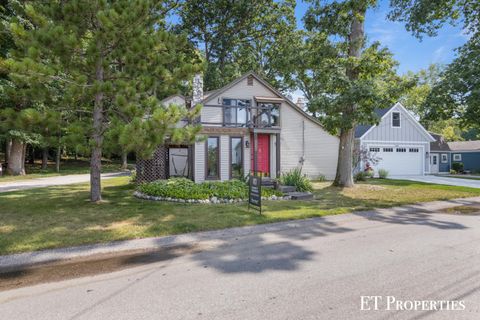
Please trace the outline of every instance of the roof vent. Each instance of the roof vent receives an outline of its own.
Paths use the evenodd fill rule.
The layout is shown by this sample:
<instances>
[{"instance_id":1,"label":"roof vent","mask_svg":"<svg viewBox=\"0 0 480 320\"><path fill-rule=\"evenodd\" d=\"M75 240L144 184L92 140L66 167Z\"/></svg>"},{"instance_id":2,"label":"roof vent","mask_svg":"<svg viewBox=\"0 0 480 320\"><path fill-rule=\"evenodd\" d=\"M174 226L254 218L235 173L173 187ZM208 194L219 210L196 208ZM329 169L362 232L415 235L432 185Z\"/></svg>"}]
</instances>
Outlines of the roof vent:
<instances>
[{"instance_id":1,"label":"roof vent","mask_svg":"<svg viewBox=\"0 0 480 320\"><path fill-rule=\"evenodd\" d=\"M253 83L254 79L253 75L249 75L247 78L247 85L249 86L253 86Z\"/></svg>"}]
</instances>

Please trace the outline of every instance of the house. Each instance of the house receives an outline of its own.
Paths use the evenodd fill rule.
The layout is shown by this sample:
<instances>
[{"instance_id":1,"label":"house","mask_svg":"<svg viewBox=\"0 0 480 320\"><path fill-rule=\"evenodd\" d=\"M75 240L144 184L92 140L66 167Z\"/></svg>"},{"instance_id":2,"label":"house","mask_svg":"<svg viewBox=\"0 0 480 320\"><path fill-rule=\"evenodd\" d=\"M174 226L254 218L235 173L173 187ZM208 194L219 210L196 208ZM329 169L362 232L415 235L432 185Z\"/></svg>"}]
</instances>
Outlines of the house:
<instances>
[{"instance_id":1,"label":"house","mask_svg":"<svg viewBox=\"0 0 480 320\"><path fill-rule=\"evenodd\" d=\"M228 180L234 178L240 178L251 172L256 172L265 177L277 178L281 173L300 167L303 173L313 178L322 175L330 179L334 178L337 165L339 138L327 132L316 119L305 113L303 109L286 97L255 73L249 72L216 91L203 92L203 82L201 76L195 76L193 83L193 94L191 100L181 95L175 95L162 100L165 105L172 103L187 105L203 104L199 120L202 127L201 134L204 138L191 145L170 145L159 147L149 165L140 165L136 174L155 175L150 180L175 176L186 176L197 182L209 180Z\"/></svg>"},{"instance_id":2,"label":"house","mask_svg":"<svg viewBox=\"0 0 480 320\"><path fill-rule=\"evenodd\" d=\"M370 153L375 155L379 160L378 164L373 166L374 170L384 169L388 171L390 176L401 175L423 175L430 172L430 163L429 159L430 147L430 143L435 141L434 137L412 116L410 112L403 107L401 103L397 103L393 106L388 108L375 110L380 122L376 125L360 125L356 127L355 134L355 144L356 148L366 148ZM366 164L361 164L363 168Z\"/></svg>"},{"instance_id":3,"label":"house","mask_svg":"<svg viewBox=\"0 0 480 320\"><path fill-rule=\"evenodd\" d=\"M480 172L480 140L474 141L464 141L446 142L441 135L435 134L431 135L435 137L436 141L431 143L431 160L432 162L431 173L448 173L452 167L452 163L456 162L463 163L464 169L465 171L476 172Z\"/></svg>"}]
</instances>

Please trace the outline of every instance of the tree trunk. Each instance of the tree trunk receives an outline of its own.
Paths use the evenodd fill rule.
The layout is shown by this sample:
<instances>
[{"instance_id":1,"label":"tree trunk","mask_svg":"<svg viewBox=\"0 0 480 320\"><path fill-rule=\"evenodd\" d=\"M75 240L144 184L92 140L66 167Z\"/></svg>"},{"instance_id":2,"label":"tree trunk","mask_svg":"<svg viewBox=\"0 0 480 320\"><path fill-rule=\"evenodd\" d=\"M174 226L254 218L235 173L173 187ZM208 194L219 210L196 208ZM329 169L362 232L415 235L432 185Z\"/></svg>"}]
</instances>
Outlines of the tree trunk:
<instances>
[{"instance_id":1,"label":"tree trunk","mask_svg":"<svg viewBox=\"0 0 480 320\"><path fill-rule=\"evenodd\" d=\"M343 187L354 187L353 176L353 151L355 123L350 123L350 128L341 128L340 139L339 153L336 176L333 185ZM366 8L363 4L362 6L353 10L353 19L350 30L348 45L349 45L348 54L349 56L357 59L361 58L362 50L365 38L364 29L364 24ZM351 122L357 109L357 104L346 106L343 116L344 120L341 122L346 123ZM355 82L358 79L359 71L357 67L348 67L346 71L347 76L351 82Z\"/></svg>"},{"instance_id":2,"label":"tree trunk","mask_svg":"<svg viewBox=\"0 0 480 320\"><path fill-rule=\"evenodd\" d=\"M42 164L41 169L43 170L47 170L48 166L48 148L46 147L42 149Z\"/></svg>"},{"instance_id":3,"label":"tree trunk","mask_svg":"<svg viewBox=\"0 0 480 320\"><path fill-rule=\"evenodd\" d=\"M11 175L25 175L24 161L25 157L25 148L26 144L22 141L17 139L13 139L10 148L8 160L7 173Z\"/></svg>"},{"instance_id":4,"label":"tree trunk","mask_svg":"<svg viewBox=\"0 0 480 320\"><path fill-rule=\"evenodd\" d=\"M124 171L128 169L128 165L127 158L128 153L126 152L122 152L121 157L121 170L125 170Z\"/></svg>"},{"instance_id":5,"label":"tree trunk","mask_svg":"<svg viewBox=\"0 0 480 320\"><path fill-rule=\"evenodd\" d=\"M92 202L98 202L102 200L101 193L101 162L103 138L103 99L104 95L103 92L96 92L95 97L93 115L93 128L92 139L94 143L92 149L91 157L90 180L90 198ZM97 59L96 66L96 80L99 82L103 82L104 76L103 61L101 57ZM99 43L96 48L101 51L102 45Z\"/></svg>"},{"instance_id":6,"label":"tree trunk","mask_svg":"<svg viewBox=\"0 0 480 320\"><path fill-rule=\"evenodd\" d=\"M61 146L58 146L57 148L56 155L55 166L55 170L58 174L60 172L60 168L61 154Z\"/></svg>"}]
</instances>

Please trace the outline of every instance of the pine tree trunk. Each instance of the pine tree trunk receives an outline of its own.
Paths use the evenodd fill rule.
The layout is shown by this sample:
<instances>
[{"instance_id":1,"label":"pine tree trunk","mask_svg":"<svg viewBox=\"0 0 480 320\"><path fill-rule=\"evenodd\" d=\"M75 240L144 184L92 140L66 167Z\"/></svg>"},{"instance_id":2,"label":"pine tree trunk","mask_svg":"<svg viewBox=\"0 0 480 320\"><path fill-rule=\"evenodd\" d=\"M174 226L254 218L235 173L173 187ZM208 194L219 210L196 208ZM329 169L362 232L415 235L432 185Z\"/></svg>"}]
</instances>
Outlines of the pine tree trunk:
<instances>
[{"instance_id":1,"label":"pine tree trunk","mask_svg":"<svg viewBox=\"0 0 480 320\"><path fill-rule=\"evenodd\" d=\"M334 181L333 185L343 187L354 187L353 176L353 169L352 165L353 161L353 150L355 123L350 123L351 127L347 129L342 129L340 135L340 145L337 169L336 177ZM364 29L364 20L366 11L366 7L362 6L353 11L353 21L350 27L349 41L349 56L359 59L361 56L365 38ZM345 111L343 114L344 122L354 118L353 116L357 110L357 104L346 106ZM359 71L354 67L350 67L346 69L346 74L350 81L353 82L357 80Z\"/></svg>"},{"instance_id":2,"label":"pine tree trunk","mask_svg":"<svg viewBox=\"0 0 480 320\"><path fill-rule=\"evenodd\" d=\"M121 157L121 170L123 170L124 171L128 169L127 156L128 155L127 152L122 152Z\"/></svg>"},{"instance_id":3,"label":"pine tree trunk","mask_svg":"<svg viewBox=\"0 0 480 320\"><path fill-rule=\"evenodd\" d=\"M101 159L102 155L103 133L103 92L97 92L95 96L93 115L93 128L92 139L94 143L92 149L91 157L90 180L90 198L92 202L98 202L102 200L101 193ZM97 59L96 66L96 81L103 82L104 73L102 57ZM101 44L98 45L98 50L101 50Z\"/></svg>"},{"instance_id":4,"label":"pine tree trunk","mask_svg":"<svg viewBox=\"0 0 480 320\"><path fill-rule=\"evenodd\" d=\"M12 139L12 142L10 148L8 160L7 173L11 175L25 175L24 161L25 157L25 144L23 141L16 139Z\"/></svg>"},{"instance_id":5,"label":"pine tree trunk","mask_svg":"<svg viewBox=\"0 0 480 320\"><path fill-rule=\"evenodd\" d=\"M61 154L61 146L58 146L57 148L56 155L55 166L55 170L58 174L60 172L60 168Z\"/></svg>"},{"instance_id":6,"label":"pine tree trunk","mask_svg":"<svg viewBox=\"0 0 480 320\"><path fill-rule=\"evenodd\" d=\"M46 147L42 149L42 167L41 165L42 170L46 170L48 167L48 147L47 149Z\"/></svg>"}]
</instances>

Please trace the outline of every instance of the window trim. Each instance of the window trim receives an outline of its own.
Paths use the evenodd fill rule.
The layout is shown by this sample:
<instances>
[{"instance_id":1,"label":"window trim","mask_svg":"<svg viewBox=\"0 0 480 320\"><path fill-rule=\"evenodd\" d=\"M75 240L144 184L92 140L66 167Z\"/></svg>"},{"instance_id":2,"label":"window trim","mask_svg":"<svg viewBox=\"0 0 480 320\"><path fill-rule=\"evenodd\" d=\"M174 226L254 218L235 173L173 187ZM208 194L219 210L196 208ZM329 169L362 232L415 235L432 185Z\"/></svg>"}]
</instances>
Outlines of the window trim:
<instances>
[{"instance_id":1,"label":"window trim","mask_svg":"<svg viewBox=\"0 0 480 320\"><path fill-rule=\"evenodd\" d=\"M241 142L241 158L242 176L244 173L244 157L245 159L244 150L244 137L242 136L229 136L229 178L232 179L233 179L232 174L232 139L237 138L239 138Z\"/></svg>"},{"instance_id":2,"label":"window trim","mask_svg":"<svg viewBox=\"0 0 480 320\"><path fill-rule=\"evenodd\" d=\"M251 118L250 109L252 105L252 99L235 98L223 97L221 98L222 108L222 126L227 127L248 127ZM241 123L238 122L238 107L237 105L235 108L231 108L236 110L236 116L237 122L234 124L227 124L225 120L225 109L226 103L225 105L225 100L241 100L248 101L249 105L245 107L246 116L246 120L245 124Z\"/></svg>"},{"instance_id":3,"label":"window trim","mask_svg":"<svg viewBox=\"0 0 480 320\"><path fill-rule=\"evenodd\" d=\"M276 102L264 102L266 101L258 102L257 100L256 107L257 105L256 117L255 122L261 121L261 116L262 110L267 110L267 113L264 114L266 114L268 119L268 123L265 127L272 128L278 128L280 127L281 117L281 109L282 103ZM266 104L270 104L273 106L277 107L278 113L278 124L273 126L272 121L272 113L271 115L272 108L261 107L261 105L265 105Z\"/></svg>"},{"instance_id":4,"label":"window trim","mask_svg":"<svg viewBox=\"0 0 480 320\"><path fill-rule=\"evenodd\" d=\"M460 162L462 161L462 155L459 153L455 153L457 154L453 154L453 161ZM458 160L457 158L458 155Z\"/></svg>"},{"instance_id":5,"label":"window trim","mask_svg":"<svg viewBox=\"0 0 480 320\"><path fill-rule=\"evenodd\" d=\"M220 180L221 175L220 170L221 166L220 165L221 160L220 157L220 145L221 141L220 136L208 136L205 142L205 158L204 156L205 162L205 173L204 171L205 180ZM217 160L218 158L217 165L217 176L208 176L208 140L212 138L217 139Z\"/></svg>"},{"instance_id":6,"label":"window trim","mask_svg":"<svg viewBox=\"0 0 480 320\"><path fill-rule=\"evenodd\" d=\"M401 121L402 123L401 119L402 118L401 116L401 112L399 111L392 111L391 116L391 127L394 128L401 128ZM398 114L399 116L399 120L398 118L399 124L398 126L394 126L393 121L394 121L393 116L394 114Z\"/></svg>"},{"instance_id":7,"label":"window trim","mask_svg":"<svg viewBox=\"0 0 480 320\"><path fill-rule=\"evenodd\" d=\"M448 154L444 153L443 152L440 156L441 160L441 163L448 163ZM445 160L444 158L445 155Z\"/></svg>"}]
</instances>

